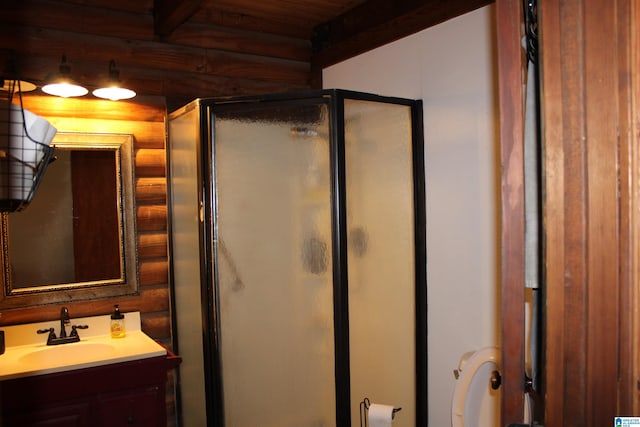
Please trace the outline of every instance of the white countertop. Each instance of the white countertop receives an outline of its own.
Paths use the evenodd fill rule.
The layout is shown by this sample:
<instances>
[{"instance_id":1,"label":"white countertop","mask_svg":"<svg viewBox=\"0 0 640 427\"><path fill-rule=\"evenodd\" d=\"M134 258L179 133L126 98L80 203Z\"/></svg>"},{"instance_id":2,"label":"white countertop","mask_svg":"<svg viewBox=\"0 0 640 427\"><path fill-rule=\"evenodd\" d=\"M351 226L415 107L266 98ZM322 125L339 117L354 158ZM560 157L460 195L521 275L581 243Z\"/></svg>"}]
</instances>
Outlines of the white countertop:
<instances>
[{"instance_id":1,"label":"white countertop","mask_svg":"<svg viewBox=\"0 0 640 427\"><path fill-rule=\"evenodd\" d=\"M71 325L89 325L88 329L78 330L80 342L47 346L47 334L36 334L37 329L47 329L53 327L56 335L59 335L60 321L52 321L2 327L0 329L5 331L5 339L6 349L4 354L0 355L0 381L9 379L67 371L166 355L168 351L140 330L140 312L125 313L126 336L122 338L110 338L110 315L81 318L72 318L67 328L67 336L71 330Z\"/></svg>"}]
</instances>

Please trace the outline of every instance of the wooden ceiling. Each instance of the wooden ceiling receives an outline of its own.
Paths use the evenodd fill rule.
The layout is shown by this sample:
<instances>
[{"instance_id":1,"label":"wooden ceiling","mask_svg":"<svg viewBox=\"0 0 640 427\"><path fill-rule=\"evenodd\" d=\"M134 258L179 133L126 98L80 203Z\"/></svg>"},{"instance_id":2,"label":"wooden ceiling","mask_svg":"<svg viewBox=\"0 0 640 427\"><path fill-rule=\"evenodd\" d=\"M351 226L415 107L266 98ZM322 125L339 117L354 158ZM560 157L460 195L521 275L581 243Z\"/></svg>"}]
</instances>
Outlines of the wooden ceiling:
<instances>
[{"instance_id":1,"label":"wooden ceiling","mask_svg":"<svg viewBox=\"0 0 640 427\"><path fill-rule=\"evenodd\" d=\"M0 10L0 57L5 63L11 51L15 52L22 77L40 85L52 71L56 71L64 53L75 77L91 88L107 75L109 60L115 60L122 80L142 95L163 96L176 102L187 101L197 97L280 92L321 87L320 74L322 68L490 3L486 0L161 0L31 0L1 1Z\"/></svg>"}]
</instances>

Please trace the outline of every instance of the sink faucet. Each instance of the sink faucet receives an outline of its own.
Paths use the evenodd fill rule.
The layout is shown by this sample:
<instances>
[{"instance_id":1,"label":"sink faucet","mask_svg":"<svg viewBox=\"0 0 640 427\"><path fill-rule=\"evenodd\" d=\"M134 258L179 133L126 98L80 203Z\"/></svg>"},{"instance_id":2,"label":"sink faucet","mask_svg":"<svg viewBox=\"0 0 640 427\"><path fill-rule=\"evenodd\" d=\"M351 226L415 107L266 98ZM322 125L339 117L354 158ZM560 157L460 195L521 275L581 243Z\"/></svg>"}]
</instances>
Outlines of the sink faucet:
<instances>
[{"instance_id":1,"label":"sink faucet","mask_svg":"<svg viewBox=\"0 0 640 427\"><path fill-rule=\"evenodd\" d=\"M60 333L57 338L53 327L45 329L36 330L38 334L48 334L47 345L55 345L76 342L80 341L80 338L76 329L87 329L88 325L73 325L71 333L67 336L66 329L66 325L70 323L70 315L67 307L62 307L60 313Z\"/></svg>"},{"instance_id":2,"label":"sink faucet","mask_svg":"<svg viewBox=\"0 0 640 427\"><path fill-rule=\"evenodd\" d=\"M60 314L60 331L59 338L65 338L67 337L66 330L66 325L70 323L70 319L69 312L67 307L63 306L61 309Z\"/></svg>"}]
</instances>

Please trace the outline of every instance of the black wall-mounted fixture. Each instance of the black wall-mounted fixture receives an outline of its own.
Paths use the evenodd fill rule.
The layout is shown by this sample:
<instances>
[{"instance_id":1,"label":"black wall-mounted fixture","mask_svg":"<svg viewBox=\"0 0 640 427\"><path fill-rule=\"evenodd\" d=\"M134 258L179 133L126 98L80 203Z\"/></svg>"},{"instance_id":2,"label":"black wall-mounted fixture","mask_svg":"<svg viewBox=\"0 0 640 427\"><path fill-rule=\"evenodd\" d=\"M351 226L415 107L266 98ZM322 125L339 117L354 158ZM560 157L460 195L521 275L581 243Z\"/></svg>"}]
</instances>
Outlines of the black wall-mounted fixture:
<instances>
[{"instance_id":1,"label":"black wall-mounted fixture","mask_svg":"<svg viewBox=\"0 0 640 427\"><path fill-rule=\"evenodd\" d=\"M89 90L72 77L71 68L67 61L66 55L63 54L59 69L56 73L51 74L46 80L44 85L41 90L50 95L66 98L83 96L89 93ZM116 67L115 60L111 59L109 64L107 77L103 79L99 87L92 91L93 95L98 98L107 99L114 101L126 99L130 99L136 96L136 92L123 86L120 77L119 71Z\"/></svg>"},{"instance_id":2,"label":"black wall-mounted fixture","mask_svg":"<svg viewBox=\"0 0 640 427\"><path fill-rule=\"evenodd\" d=\"M83 96L87 94L88 90L73 79L71 75L71 69L67 62L66 55L63 54L58 72L54 73L47 78L45 84L42 88L42 91L50 95L52 95L66 98L71 97Z\"/></svg>"},{"instance_id":3,"label":"black wall-mounted fixture","mask_svg":"<svg viewBox=\"0 0 640 427\"><path fill-rule=\"evenodd\" d=\"M115 61L111 60L109 64L109 75L103 86L97 89L92 92L94 96L105 99L109 99L113 101L132 98L136 96L136 92L123 86L120 80L119 71L116 67Z\"/></svg>"}]
</instances>

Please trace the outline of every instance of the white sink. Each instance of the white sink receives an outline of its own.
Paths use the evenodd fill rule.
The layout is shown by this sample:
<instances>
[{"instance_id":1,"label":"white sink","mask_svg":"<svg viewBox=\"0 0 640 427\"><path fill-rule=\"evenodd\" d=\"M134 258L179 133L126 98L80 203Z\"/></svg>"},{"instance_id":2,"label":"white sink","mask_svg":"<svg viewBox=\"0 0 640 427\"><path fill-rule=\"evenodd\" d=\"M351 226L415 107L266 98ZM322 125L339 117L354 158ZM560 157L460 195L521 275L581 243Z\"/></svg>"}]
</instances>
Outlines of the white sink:
<instances>
[{"instance_id":1,"label":"white sink","mask_svg":"<svg viewBox=\"0 0 640 427\"><path fill-rule=\"evenodd\" d=\"M32 351L26 353L19 357L20 363L34 365L49 365L63 361L72 364L107 358L113 355L115 348L112 344L94 342L80 342L51 346L47 346L44 348L37 348Z\"/></svg>"},{"instance_id":2,"label":"white sink","mask_svg":"<svg viewBox=\"0 0 640 427\"><path fill-rule=\"evenodd\" d=\"M99 316L76 319L71 318L71 325L88 325L89 328L78 331L80 338L79 342L46 346L47 337L43 334L37 334L36 331L53 327L57 334L60 327L60 321L54 321L4 327L6 347L5 353L0 356L0 381L21 377L53 373L161 356L166 356L167 350L141 331L139 312L124 313L127 332L125 338L111 338L109 331L110 315Z\"/></svg>"}]
</instances>

